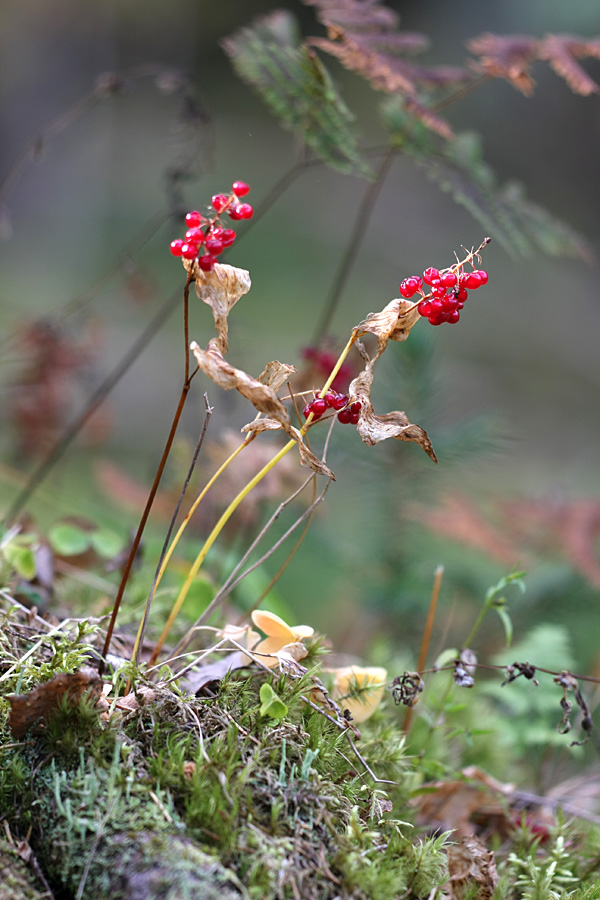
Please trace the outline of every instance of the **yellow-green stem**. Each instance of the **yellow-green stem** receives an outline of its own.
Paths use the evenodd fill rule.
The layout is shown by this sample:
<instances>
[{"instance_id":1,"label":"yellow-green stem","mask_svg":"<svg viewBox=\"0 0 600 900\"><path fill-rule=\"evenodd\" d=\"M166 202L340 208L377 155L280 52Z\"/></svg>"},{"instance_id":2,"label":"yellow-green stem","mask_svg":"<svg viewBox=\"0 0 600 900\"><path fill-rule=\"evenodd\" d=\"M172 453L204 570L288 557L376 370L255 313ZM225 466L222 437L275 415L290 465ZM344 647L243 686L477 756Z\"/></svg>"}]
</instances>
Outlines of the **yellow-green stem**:
<instances>
[{"instance_id":1,"label":"yellow-green stem","mask_svg":"<svg viewBox=\"0 0 600 900\"><path fill-rule=\"evenodd\" d=\"M251 491L296 444L296 440L290 440L248 483L231 502L214 527L193 564L172 608L167 621L158 640L148 664L150 666L154 664L161 650L175 620L186 598L192 583L213 544L228 521L242 501ZM356 339L356 334L353 332L334 367L319 395L324 396L337 374ZM313 418L311 413L300 430L302 437L306 434ZM212 478L211 483L217 478L221 470Z\"/></svg>"}]
</instances>

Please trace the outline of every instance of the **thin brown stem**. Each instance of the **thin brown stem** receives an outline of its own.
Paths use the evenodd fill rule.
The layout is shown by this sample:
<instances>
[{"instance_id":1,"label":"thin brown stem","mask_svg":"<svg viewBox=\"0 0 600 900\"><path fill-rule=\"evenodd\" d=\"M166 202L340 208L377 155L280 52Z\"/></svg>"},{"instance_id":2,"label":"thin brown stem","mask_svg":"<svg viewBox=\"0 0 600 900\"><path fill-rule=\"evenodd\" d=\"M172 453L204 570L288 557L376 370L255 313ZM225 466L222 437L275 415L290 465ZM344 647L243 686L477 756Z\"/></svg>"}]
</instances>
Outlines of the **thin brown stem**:
<instances>
[{"instance_id":1,"label":"thin brown stem","mask_svg":"<svg viewBox=\"0 0 600 900\"><path fill-rule=\"evenodd\" d=\"M439 596L444 570L443 566L439 566L435 572L434 579L428 612L417 667L417 671L424 669L428 652L436 613ZM404 734L408 735L411 725L413 706L408 706L406 710L403 726Z\"/></svg>"},{"instance_id":2,"label":"thin brown stem","mask_svg":"<svg viewBox=\"0 0 600 900\"><path fill-rule=\"evenodd\" d=\"M189 350L186 342L185 355L185 379L162 456L133 541L126 561L106 635L99 667L99 674L102 675L116 620L133 564L162 476L174 440L189 391L191 380L189 376ZM188 276L184 290L184 334L187 342L188 336L188 322L189 288L193 276L191 271Z\"/></svg>"}]
</instances>

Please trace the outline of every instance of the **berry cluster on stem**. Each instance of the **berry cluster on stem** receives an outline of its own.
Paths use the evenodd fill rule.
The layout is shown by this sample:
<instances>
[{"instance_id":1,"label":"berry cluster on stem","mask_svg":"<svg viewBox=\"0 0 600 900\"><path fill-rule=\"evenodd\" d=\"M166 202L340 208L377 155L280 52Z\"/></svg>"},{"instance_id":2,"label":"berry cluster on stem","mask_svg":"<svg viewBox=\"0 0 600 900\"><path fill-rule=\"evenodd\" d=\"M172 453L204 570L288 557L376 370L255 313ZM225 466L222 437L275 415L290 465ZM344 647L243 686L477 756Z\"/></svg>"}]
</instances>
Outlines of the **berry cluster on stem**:
<instances>
[{"instance_id":1,"label":"berry cluster on stem","mask_svg":"<svg viewBox=\"0 0 600 900\"><path fill-rule=\"evenodd\" d=\"M204 271L211 271L220 254L235 242L236 236L234 229L222 226L220 217L225 214L235 221L251 218L254 211L252 206L246 202L239 201L251 191L249 185L241 181L234 181L229 194L216 194L211 199L213 215L204 215L197 210L189 211L184 218L188 229L183 238L172 241L170 245L170 252L174 256L190 260L196 259L200 268Z\"/></svg>"},{"instance_id":2,"label":"berry cluster on stem","mask_svg":"<svg viewBox=\"0 0 600 900\"><path fill-rule=\"evenodd\" d=\"M400 295L406 299L412 299L418 293L422 297L416 303L419 313L435 326L445 323L454 324L460 320L460 313L468 297L468 291L476 289L488 283L488 275L486 271L472 267L472 271L465 271L464 267L467 262L473 266L472 259L479 254L475 250L462 262L458 262L452 267L441 270L429 266L421 276L411 276L403 280L400 286Z\"/></svg>"},{"instance_id":3,"label":"berry cluster on stem","mask_svg":"<svg viewBox=\"0 0 600 900\"><path fill-rule=\"evenodd\" d=\"M303 410L303 414L306 420L312 415L313 421L321 417L328 409L332 409L338 412L337 419L343 424L357 424L362 405L360 401L349 402L348 396L331 389L330 389L321 397L317 397L308 403Z\"/></svg>"}]
</instances>

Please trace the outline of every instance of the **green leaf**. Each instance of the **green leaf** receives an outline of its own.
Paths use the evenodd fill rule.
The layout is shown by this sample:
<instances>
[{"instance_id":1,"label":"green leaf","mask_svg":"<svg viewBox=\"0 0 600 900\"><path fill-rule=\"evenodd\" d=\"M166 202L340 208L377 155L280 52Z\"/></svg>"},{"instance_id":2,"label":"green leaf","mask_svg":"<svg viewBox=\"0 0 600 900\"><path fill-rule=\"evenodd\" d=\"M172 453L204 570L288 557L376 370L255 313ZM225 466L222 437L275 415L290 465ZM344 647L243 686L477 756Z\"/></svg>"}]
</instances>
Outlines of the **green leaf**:
<instances>
[{"instance_id":1,"label":"green leaf","mask_svg":"<svg viewBox=\"0 0 600 900\"><path fill-rule=\"evenodd\" d=\"M77 555L83 553L90 547L91 541L91 533L84 531L76 525L70 524L57 524L50 528L48 534L48 539L52 548L57 554L67 556Z\"/></svg>"},{"instance_id":2,"label":"green leaf","mask_svg":"<svg viewBox=\"0 0 600 900\"><path fill-rule=\"evenodd\" d=\"M112 559L122 551L125 545L125 541L118 533L108 529L101 528L90 533L89 538L90 543L98 555L106 559Z\"/></svg>"},{"instance_id":3,"label":"green leaf","mask_svg":"<svg viewBox=\"0 0 600 900\"><path fill-rule=\"evenodd\" d=\"M269 683L264 683L260 689L260 698L261 702L260 713L263 716L269 716L275 719L282 719L288 714L288 708L284 702L277 695Z\"/></svg>"},{"instance_id":4,"label":"green leaf","mask_svg":"<svg viewBox=\"0 0 600 900\"><path fill-rule=\"evenodd\" d=\"M7 561L13 568L21 578L30 581L35 577L36 571L36 566L34 553L31 548L20 546L16 542L12 542L4 547L3 553Z\"/></svg>"},{"instance_id":5,"label":"green leaf","mask_svg":"<svg viewBox=\"0 0 600 900\"><path fill-rule=\"evenodd\" d=\"M237 75L257 91L271 112L283 126L296 132L321 159L337 171L369 175L371 170L358 151L356 136L349 127L353 117L336 90L325 67L312 49L300 44L295 20L290 13L280 10L255 22L253 26L240 29L221 43L230 58Z\"/></svg>"},{"instance_id":6,"label":"green leaf","mask_svg":"<svg viewBox=\"0 0 600 900\"><path fill-rule=\"evenodd\" d=\"M501 620L505 632L506 648L511 646L513 634L513 627L510 615L504 607L494 607Z\"/></svg>"},{"instance_id":7,"label":"green leaf","mask_svg":"<svg viewBox=\"0 0 600 900\"><path fill-rule=\"evenodd\" d=\"M491 236L500 243L512 258L527 257L539 252L552 256L573 257L592 263L594 254L587 240L567 224L526 197L524 186L512 180L500 185L493 170L485 160L480 135L471 131L462 132L441 144L425 133L421 123L391 100L383 109L384 118L393 142L406 154L412 156L436 185L443 191L450 194L455 202L465 208L482 227L485 234Z\"/></svg>"}]
</instances>

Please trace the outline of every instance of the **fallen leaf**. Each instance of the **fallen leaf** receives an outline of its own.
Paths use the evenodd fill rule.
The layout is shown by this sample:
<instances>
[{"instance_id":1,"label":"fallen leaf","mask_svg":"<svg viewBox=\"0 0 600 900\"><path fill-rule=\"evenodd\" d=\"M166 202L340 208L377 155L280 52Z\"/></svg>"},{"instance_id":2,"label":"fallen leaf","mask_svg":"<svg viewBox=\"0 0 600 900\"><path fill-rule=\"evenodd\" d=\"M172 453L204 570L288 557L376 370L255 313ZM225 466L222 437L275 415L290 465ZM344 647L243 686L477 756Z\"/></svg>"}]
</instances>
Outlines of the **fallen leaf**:
<instances>
[{"instance_id":1,"label":"fallen leaf","mask_svg":"<svg viewBox=\"0 0 600 900\"><path fill-rule=\"evenodd\" d=\"M262 383L271 386L275 392L298 371L295 366L283 363L276 360L268 363L262 373L259 375L257 380Z\"/></svg>"},{"instance_id":2,"label":"fallen leaf","mask_svg":"<svg viewBox=\"0 0 600 900\"><path fill-rule=\"evenodd\" d=\"M406 299L398 298L391 301L379 312L370 314L353 330L357 337L369 333L375 335L378 340L377 352L373 358L373 362L383 353L389 340L402 341L407 339L411 329L421 318L417 305Z\"/></svg>"},{"instance_id":3,"label":"fallen leaf","mask_svg":"<svg viewBox=\"0 0 600 900\"><path fill-rule=\"evenodd\" d=\"M41 726L58 707L64 696L68 699L69 704L74 706L86 695L95 704L102 694L103 683L96 670L85 668L72 674L60 673L25 695L10 695L6 698L10 704L9 725L14 737L18 740L24 737L29 729L35 726Z\"/></svg>"},{"instance_id":4,"label":"fallen leaf","mask_svg":"<svg viewBox=\"0 0 600 900\"><path fill-rule=\"evenodd\" d=\"M488 850L482 842L475 837L465 837L459 844L448 847L448 862L450 897L455 900L491 900L498 882L498 877L496 869L493 851Z\"/></svg>"}]
</instances>

